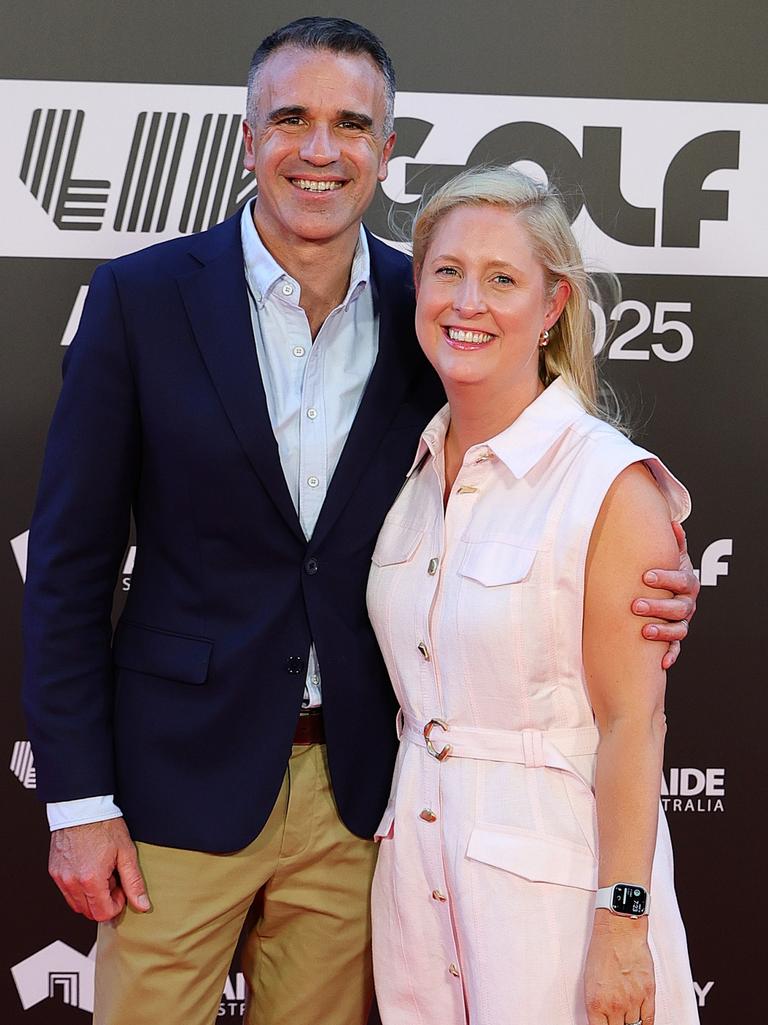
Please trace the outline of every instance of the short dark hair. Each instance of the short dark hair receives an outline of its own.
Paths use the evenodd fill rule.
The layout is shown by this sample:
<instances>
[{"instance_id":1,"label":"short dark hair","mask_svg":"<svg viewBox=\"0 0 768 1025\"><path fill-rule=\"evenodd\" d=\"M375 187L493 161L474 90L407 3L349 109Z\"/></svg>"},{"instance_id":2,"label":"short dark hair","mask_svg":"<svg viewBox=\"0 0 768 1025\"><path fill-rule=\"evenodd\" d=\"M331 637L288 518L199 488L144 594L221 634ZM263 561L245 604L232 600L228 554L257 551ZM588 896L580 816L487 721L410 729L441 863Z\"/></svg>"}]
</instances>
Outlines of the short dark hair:
<instances>
[{"instance_id":1,"label":"short dark hair","mask_svg":"<svg viewBox=\"0 0 768 1025\"><path fill-rule=\"evenodd\" d=\"M357 23L341 18L312 16L295 20L273 32L264 39L254 53L249 66L246 116L251 124L254 120L256 101L255 96L258 71L269 56L277 50L286 47L305 49L325 50L337 53L368 55L384 77L387 110L385 115L384 132L386 137L393 131L396 83L394 66L381 41L370 31Z\"/></svg>"}]
</instances>

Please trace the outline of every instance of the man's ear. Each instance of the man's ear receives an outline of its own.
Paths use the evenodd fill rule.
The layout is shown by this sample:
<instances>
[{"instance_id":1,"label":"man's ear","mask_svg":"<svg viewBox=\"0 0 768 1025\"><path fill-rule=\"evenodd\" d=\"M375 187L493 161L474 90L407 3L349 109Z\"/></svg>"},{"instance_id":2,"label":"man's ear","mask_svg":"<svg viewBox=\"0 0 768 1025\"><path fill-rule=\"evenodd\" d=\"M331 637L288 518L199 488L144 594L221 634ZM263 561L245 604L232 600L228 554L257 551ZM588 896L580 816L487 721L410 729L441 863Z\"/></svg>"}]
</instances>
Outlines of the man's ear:
<instances>
[{"instance_id":1,"label":"man's ear","mask_svg":"<svg viewBox=\"0 0 768 1025\"><path fill-rule=\"evenodd\" d=\"M244 148L243 166L247 170L253 172L255 169L255 142L252 130L247 120L244 119L242 125Z\"/></svg>"},{"instance_id":2,"label":"man's ear","mask_svg":"<svg viewBox=\"0 0 768 1025\"><path fill-rule=\"evenodd\" d=\"M383 150L377 177L379 181L384 181L388 174L388 163L397 138L396 133L393 131L385 142Z\"/></svg>"}]
</instances>

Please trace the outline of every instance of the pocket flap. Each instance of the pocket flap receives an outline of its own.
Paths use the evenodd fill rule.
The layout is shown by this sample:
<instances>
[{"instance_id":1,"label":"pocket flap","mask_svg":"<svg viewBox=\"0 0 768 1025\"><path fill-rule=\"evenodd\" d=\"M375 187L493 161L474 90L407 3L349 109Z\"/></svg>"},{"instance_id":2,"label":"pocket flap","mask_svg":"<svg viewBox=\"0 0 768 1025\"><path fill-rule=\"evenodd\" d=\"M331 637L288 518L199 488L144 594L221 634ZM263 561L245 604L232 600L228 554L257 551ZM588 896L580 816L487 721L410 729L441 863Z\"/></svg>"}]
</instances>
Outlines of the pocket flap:
<instances>
[{"instance_id":1,"label":"pocket flap","mask_svg":"<svg viewBox=\"0 0 768 1025\"><path fill-rule=\"evenodd\" d=\"M113 644L113 658L115 665L121 668L191 684L203 684L207 678L213 642L207 639L166 632L131 623L121 622L116 631Z\"/></svg>"},{"instance_id":2,"label":"pocket flap","mask_svg":"<svg viewBox=\"0 0 768 1025\"><path fill-rule=\"evenodd\" d=\"M536 555L536 549L494 540L465 542L466 550L460 566L461 575L475 580L486 586L495 586L522 581L529 575Z\"/></svg>"},{"instance_id":3,"label":"pocket flap","mask_svg":"<svg viewBox=\"0 0 768 1025\"><path fill-rule=\"evenodd\" d=\"M582 848L568 841L510 828L484 826L473 829L468 843L467 857L505 870L533 881L548 882L590 890L597 890L597 860L588 848Z\"/></svg>"},{"instance_id":4,"label":"pocket flap","mask_svg":"<svg viewBox=\"0 0 768 1025\"><path fill-rule=\"evenodd\" d=\"M393 804L389 804L386 809L379 825L374 835L374 840L379 841L383 839L391 839L394 835L394 823L395 813Z\"/></svg>"},{"instance_id":5,"label":"pocket flap","mask_svg":"<svg viewBox=\"0 0 768 1025\"><path fill-rule=\"evenodd\" d=\"M424 529L397 523L385 523L377 541L372 557L373 563L378 566L391 565L406 562L413 557L424 533Z\"/></svg>"}]
</instances>

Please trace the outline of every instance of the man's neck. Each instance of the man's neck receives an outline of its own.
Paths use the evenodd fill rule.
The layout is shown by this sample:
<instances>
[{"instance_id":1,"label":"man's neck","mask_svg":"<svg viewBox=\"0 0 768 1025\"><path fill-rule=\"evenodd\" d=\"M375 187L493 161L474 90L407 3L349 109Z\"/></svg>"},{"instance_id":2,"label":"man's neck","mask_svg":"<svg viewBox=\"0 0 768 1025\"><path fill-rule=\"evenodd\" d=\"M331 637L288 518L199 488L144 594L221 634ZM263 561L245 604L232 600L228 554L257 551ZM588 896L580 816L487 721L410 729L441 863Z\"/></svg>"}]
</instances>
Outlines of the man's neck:
<instances>
[{"instance_id":1,"label":"man's neck","mask_svg":"<svg viewBox=\"0 0 768 1025\"><path fill-rule=\"evenodd\" d=\"M348 291L352 264L359 237L359 224L352 227L340 237L326 242L298 241L277 237L260 222L255 205L253 211L254 223L264 246L279 265L298 282L301 290L300 304L307 317L313 340L329 313L342 302Z\"/></svg>"}]
</instances>

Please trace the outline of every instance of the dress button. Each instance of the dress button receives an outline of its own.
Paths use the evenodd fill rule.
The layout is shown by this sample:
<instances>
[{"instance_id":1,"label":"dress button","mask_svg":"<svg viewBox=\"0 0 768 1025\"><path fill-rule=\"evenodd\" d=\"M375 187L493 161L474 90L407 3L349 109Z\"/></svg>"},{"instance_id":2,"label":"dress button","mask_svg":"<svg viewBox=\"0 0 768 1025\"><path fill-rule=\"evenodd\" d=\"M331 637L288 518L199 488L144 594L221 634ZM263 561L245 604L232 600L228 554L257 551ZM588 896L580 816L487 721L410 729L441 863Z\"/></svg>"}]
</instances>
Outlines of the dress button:
<instances>
[{"instance_id":1,"label":"dress button","mask_svg":"<svg viewBox=\"0 0 768 1025\"><path fill-rule=\"evenodd\" d=\"M318 414L317 408L311 407L307 409L306 416L311 420L317 419Z\"/></svg>"},{"instance_id":2,"label":"dress button","mask_svg":"<svg viewBox=\"0 0 768 1025\"><path fill-rule=\"evenodd\" d=\"M455 963L451 963L448 967L448 970L450 974L456 977L459 977L459 970Z\"/></svg>"},{"instance_id":3,"label":"dress button","mask_svg":"<svg viewBox=\"0 0 768 1025\"><path fill-rule=\"evenodd\" d=\"M434 811L429 808L425 808L419 813L419 817L426 822L432 823L437 820L437 816Z\"/></svg>"},{"instance_id":4,"label":"dress button","mask_svg":"<svg viewBox=\"0 0 768 1025\"><path fill-rule=\"evenodd\" d=\"M299 674L303 671L305 663L303 657L294 655L289 657L286 661L286 668L289 674L295 675Z\"/></svg>"},{"instance_id":5,"label":"dress button","mask_svg":"<svg viewBox=\"0 0 768 1025\"><path fill-rule=\"evenodd\" d=\"M422 640L418 645L418 649L425 661L430 661L430 654L428 649L425 643Z\"/></svg>"},{"instance_id":6,"label":"dress button","mask_svg":"<svg viewBox=\"0 0 768 1025\"><path fill-rule=\"evenodd\" d=\"M439 559L436 557L434 557L429 560L428 568L427 571L430 576L434 575L437 571L439 564Z\"/></svg>"},{"instance_id":7,"label":"dress button","mask_svg":"<svg viewBox=\"0 0 768 1025\"><path fill-rule=\"evenodd\" d=\"M441 902L447 902L447 897L438 889L433 890L431 895L434 900Z\"/></svg>"},{"instance_id":8,"label":"dress button","mask_svg":"<svg viewBox=\"0 0 768 1025\"><path fill-rule=\"evenodd\" d=\"M308 486L312 488L316 488L319 484L319 478L313 475L312 475L307 478L307 482Z\"/></svg>"},{"instance_id":9,"label":"dress button","mask_svg":"<svg viewBox=\"0 0 768 1025\"><path fill-rule=\"evenodd\" d=\"M291 296L294 291L294 287L291 283L287 282L282 285L282 293L286 296Z\"/></svg>"},{"instance_id":10,"label":"dress button","mask_svg":"<svg viewBox=\"0 0 768 1025\"><path fill-rule=\"evenodd\" d=\"M294 356L299 358L304 356L306 349L302 346L298 345L293 347L292 351Z\"/></svg>"},{"instance_id":11,"label":"dress button","mask_svg":"<svg viewBox=\"0 0 768 1025\"><path fill-rule=\"evenodd\" d=\"M314 558L308 558L305 563L305 572L309 575L315 575L318 571L318 561Z\"/></svg>"}]
</instances>

